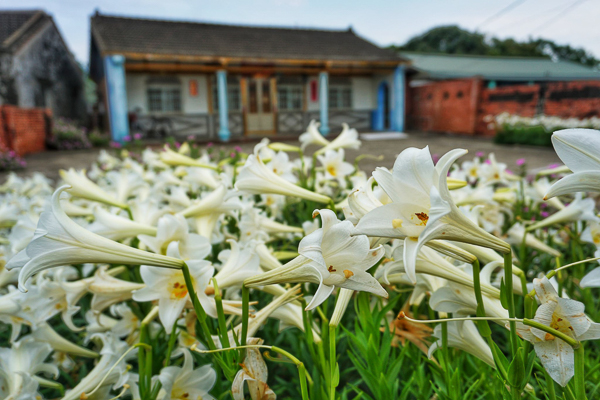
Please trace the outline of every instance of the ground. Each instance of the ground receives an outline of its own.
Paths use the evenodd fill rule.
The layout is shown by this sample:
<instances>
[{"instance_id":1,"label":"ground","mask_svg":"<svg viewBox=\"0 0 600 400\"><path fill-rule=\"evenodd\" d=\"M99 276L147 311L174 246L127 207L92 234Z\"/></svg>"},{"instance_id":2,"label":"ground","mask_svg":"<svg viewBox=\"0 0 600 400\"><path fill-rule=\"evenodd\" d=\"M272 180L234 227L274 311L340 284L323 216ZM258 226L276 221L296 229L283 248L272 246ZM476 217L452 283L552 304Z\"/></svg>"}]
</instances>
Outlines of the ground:
<instances>
[{"instance_id":1,"label":"ground","mask_svg":"<svg viewBox=\"0 0 600 400\"><path fill-rule=\"evenodd\" d=\"M384 160L363 160L360 164L362 169L367 172L371 172L376 166L384 166L391 168L396 157L402 150L408 147L415 147L422 148L429 145L431 153L440 156L453 148L464 148L469 150L469 154L464 159L474 157L479 151L488 154L494 152L498 161L506 163L509 169L516 169L516 161L521 158L525 158L529 170L539 169L560 161L553 149L527 146L496 145L488 138L481 138L443 134L421 133L409 133L408 138L402 139L374 141L364 141L360 150L347 150L346 159L351 163L358 154L384 155ZM50 151L31 155L26 157L27 165L25 169L18 172L19 175L27 176L35 172L41 172L55 181L58 179L58 170L73 167L78 169L87 167L96 159L98 152L97 148L88 150L68 151ZM233 143L223 146L228 149L238 145L246 152L250 152L256 142L246 142L242 143ZM0 173L0 182L5 181L6 173ZM308 153L315 149L309 148Z\"/></svg>"}]
</instances>

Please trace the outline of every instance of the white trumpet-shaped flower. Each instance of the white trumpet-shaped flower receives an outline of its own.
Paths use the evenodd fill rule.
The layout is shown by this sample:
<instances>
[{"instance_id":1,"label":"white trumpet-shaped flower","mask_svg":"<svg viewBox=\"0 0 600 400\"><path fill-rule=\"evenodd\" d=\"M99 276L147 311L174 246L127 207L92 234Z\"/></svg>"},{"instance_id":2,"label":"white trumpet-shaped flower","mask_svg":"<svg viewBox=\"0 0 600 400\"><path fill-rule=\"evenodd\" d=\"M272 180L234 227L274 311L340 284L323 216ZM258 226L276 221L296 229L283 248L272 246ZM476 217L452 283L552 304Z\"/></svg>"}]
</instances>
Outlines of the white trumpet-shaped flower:
<instances>
[{"instance_id":1,"label":"white trumpet-shaped flower","mask_svg":"<svg viewBox=\"0 0 600 400\"><path fill-rule=\"evenodd\" d=\"M419 249L428 242L435 239L443 239L452 241L465 242L487 247L506 253L510 248L508 244L480 228L461 212L454 203L447 185L447 176L449 168L456 159L465 154L466 150L456 149L446 153L434 167L428 147L423 149L407 148L397 158L392 172L380 167L372 175L393 202L376 208L366 214L356 225L355 234L362 234L373 237L383 237L404 239L404 258L406 273L412 281L416 281L415 262Z\"/></svg>"},{"instance_id":2,"label":"white trumpet-shaped flower","mask_svg":"<svg viewBox=\"0 0 600 400\"><path fill-rule=\"evenodd\" d=\"M586 221L600 221L600 220L595 213L595 201L591 198L582 198L581 193L577 193L574 201L564 208L542 220L529 226L526 230L530 231L557 224L575 221L585 220Z\"/></svg>"},{"instance_id":3,"label":"white trumpet-shaped flower","mask_svg":"<svg viewBox=\"0 0 600 400\"><path fill-rule=\"evenodd\" d=\"M308 282L320 284L318 289L307 308L309 310L316 307L327 299L336 286L359 291L367 291L387 298L387 293L376 280L367 270L377 263L385 253L382 246L371 249L368 237L361 235L351 236L353 225L348 221L340 221L331 210L317 210L314 215L321 214L322 228L303 238L299 245L298 256L283 266L265 273L246 280L245 285L253 287L279 283L296 282Z\"/></svg>"},{"instance_id":4,"label":"white trumpet-shaped flower","mask_svg":"<svg viewBox=\"0 0 600 400\"><path fill-rule=\"evenodd\" d=\"M117 200L114 196L108 193L87 177L85 170L77 171L71 167L68 171L60 170L61 178L70 186L69 193L73 196L103 203L121 208L127 208L126 204Z\"/></svg>"},{"instance_id":5,"label":"white trumpet-shaped flower","mask_svg":"<svg viewBox=\"0 0 600 400\"><path fill-rule=\"evenodd\" d=\"M344 148L357 149L362 145L359 139L358 130L349 127L347 123L342 123L342 132L332 141L316 152L318 154L324 153L330 150L335 150Z\"/></svg>"},{"instance_id":6,"label":"white trumpet-shaped flower","mask_svg":"<svg viewBox=\"0 0 600 400\"><path fill-rule=\"evenodd\" d=\"M169 269L142 265L139 272L147 286L133 293L133 299L141 302L158 300L159 312L159 317L167 333L170 333L175 322L179 317L189 298L187 285L181 270ZM209 315L216 317L215 307L205 294L205 290L215 270L210 262L200 259L186 261L189 268L195 291L201 304ZM171 242L168 246L167 253L170 257L180 258L178 242Z\"/></svg>"},{"instance_id":7,"label":"white trumpet-shaped flower","mask_svg":"<svg viewBox=\"0 0 600 400\"><path fill-rule=\"evenodd\" d=\"M447 322L448 332L448 346L462 350L478 358L494 368L496 367L491 349L480 334L474 323L469 319L464 321L451 321ZM442 332L442 327L439 323L434 330L433 336L440 340L432 344L428 352L428 357L432 358L434 353L441 348Z\"/></svg>"},{"instance_id":8,"label":"white trumpet-shaped flower","mask_svg":"<svg viewBox=\"0 0 600 400\"><path fill-rule=\"evenodd\" d=\"M169 366L162 369L158 377L158 381L162 384L162 388L158 395L157 399L164 400L192 400L196 399L209 400L215 400L209 393L216 381L217 377L216 373L211 365L205 365L194 370L194 360L189 350L185 348L181 348L184 358L182 366Z\"/></svg>"},{"instance_id":9,"label":"white trumpet-shaped flower","mask_svg":"<svg viewBox=\"0 0 600 400\"><path fill-rule=\"evenodd\" d=\"M534 320L544 325L552 328L578 341L600 339L600 324L591 321L584 313L585 307L583 303L569 299L561 298L554 287L547 278L543 277L542 279L534 279L534 289L541 304L536 312ZM517 331L522 338L532 343L542 364L552 379L564 387L574 375L574 350L571 345L549 333L517 322Z\"/></svg>"},{"instance_id":10,"label":"white trumpet-shaped flower","mask_svg":"<svg viewBox=\"0 0 600 400\"><path fill-rule=\"evenodd\" d=\"M561 195L577 192L583 192L587 191L596 192L600 192L600 131L589 129L566 129L555 132L552 136L552 143L557 154L563 162L574 173L564 177L552 185L545 197L546 199Z\"/></svg>"},{"instance_id":11,"label":"white trumpet-shaped flower","mask_svg":"<svg viewBox=\"0 0 600 400\"><path fill-rule=\"evenodd\" d=\"M301 149L304 150L308 145L312 144L316 144L322 146L327 146L330 142L322 136L318 129L321 124L315 120L311 120L307 129L304 133L299 136L299 140L301 143Z\"/></svg>"},{"instance_id":12,"label":"white trumpet-shaped flower","mask_svg":"<svg viewBox=\"0 0 600 400\"><path fill-rule=\"evenodd\" d=\"M22 267L19 276L19 288L24 291L26 279L43 270L54 267L71 264L94 263L148 265L179 269L184 264L182 260L140 250L124 245L90 232L73 221L61 209L59 200L61 193L69 186L61 186L52 196L52 210L42 213L33 239L27 247L9 261L5 268L9 269Z\"/></svg>"},{"instance_id":13,"label":"white trumpet-shaped flower","mask_svg":"<svg viewBox=\"0 0 600 400\"><path fill-rule=\"evenodd\" d=\"M324 169L326 179L337 180L341 188L346 186L345 178L354 171L354 166L344 160L345 155L343 148L338 150L329 150L317 156Z\"/></svg>"},{"instance_id":14,"label":"white trumpet-shaped flower","mask_svg":"<svg viewBox=\"0 0 600 400\"><path fill-rule=\"evenodd\" d=\"M267 167L257 155L260 149L255 149L255 154L249 155L244 166L240 171L235 184L236 189L251 194L267 194L265 193L279 194L287 196L300 198L326 204L332 200L328 197L308 190L294 184L282 177L274 173L271 169Z\"/></svg>"}]
</instances>

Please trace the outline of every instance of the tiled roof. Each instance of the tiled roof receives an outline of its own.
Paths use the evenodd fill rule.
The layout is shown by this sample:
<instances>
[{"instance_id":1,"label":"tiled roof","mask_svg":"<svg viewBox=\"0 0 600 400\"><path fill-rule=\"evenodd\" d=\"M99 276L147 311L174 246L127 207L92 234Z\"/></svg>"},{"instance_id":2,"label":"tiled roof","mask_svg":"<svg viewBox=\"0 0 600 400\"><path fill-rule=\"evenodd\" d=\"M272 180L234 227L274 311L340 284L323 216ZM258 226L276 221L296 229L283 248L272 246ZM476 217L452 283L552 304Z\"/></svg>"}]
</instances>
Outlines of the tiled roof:
<instances>
[{"instance_id":1,"label":"tiled roof","mask_svg":"<svg viewBox=\"0 0 600 400\"><path fill-rule=\"evenodd\" d=\"M285 60L354 61L402 61L401 57L389 50L383 49L358 36L351 30L326 30L244 26L203 23L127 18L101 15L96 14L91 21L93 36L101 52L112 53L136 53L169 56L197 56Z\"/></svg>"},{"instance_id":2,"label":"tiled roof","mask_svg":"<svg viewBox=\"0 0 600 400\"><path fill-rule=\"evenodd\" d=\"M412 61L412 68L418 72L418 76L423 78L440 79L462 78L476 76L480 76L484 79L489 80L522 81L549 81L587 79L600 79L600 72L577 63L566 61L553 61L547 58L484 56L433 54L401 52L402 56Z\"/></svg>"},{"instance_id":3,"label":"tiled roof","mask_svg":"<svg viewBox=\"0 0 600 400\"><path fill-rule=\"evenodd\" d=\"M41 11L38 10L0 10L0 48L8 38L21 28L31 19Z\"/></svg>"}]
</instances>

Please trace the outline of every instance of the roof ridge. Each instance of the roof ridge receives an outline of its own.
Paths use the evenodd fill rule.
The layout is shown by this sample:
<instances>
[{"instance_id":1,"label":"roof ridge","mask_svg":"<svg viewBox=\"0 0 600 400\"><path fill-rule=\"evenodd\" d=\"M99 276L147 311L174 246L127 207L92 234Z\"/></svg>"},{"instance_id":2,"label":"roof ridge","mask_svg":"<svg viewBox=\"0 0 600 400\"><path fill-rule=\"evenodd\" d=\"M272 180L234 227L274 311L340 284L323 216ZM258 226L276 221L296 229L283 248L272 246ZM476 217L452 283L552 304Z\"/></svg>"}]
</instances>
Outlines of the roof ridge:
<instances>
[{"instance_id":1,"label":"roof ridge","mask_svg":"<svg viewBox=\"0 0 600 400\"><path fill-rule=\"evenodd\" d=\"M98 18L115 19L152 22L193 25L203 25L223 27L260 29L269 30L303 31L333 33L348 33L356 36L353 30L348 28L344 29L336 29L305 27L273 26L275 25L258 25L212 22L184 20L176 20L147 17L132 17L128 16L110 15L97 13L92 15L92 19Z\"/></svg>"},{"instance_id":2,"label":"roof ridge","mask_svg":"<svg viewBox=\"0 0 600 400\"><path fill-rule=\"evenodd\" d=\"M465 58L471 57L472 58L480 58L503 59L514 59L537 60L547 60L552 61L551 58L542 56L515 56L493 55L466 54L459 54L441 53L429 52L407 51L398 50L397 52L400 54L413 55L436 56L446 57ZM567 60L559 60L562 62Z\"/></svg>"}]
</instances>

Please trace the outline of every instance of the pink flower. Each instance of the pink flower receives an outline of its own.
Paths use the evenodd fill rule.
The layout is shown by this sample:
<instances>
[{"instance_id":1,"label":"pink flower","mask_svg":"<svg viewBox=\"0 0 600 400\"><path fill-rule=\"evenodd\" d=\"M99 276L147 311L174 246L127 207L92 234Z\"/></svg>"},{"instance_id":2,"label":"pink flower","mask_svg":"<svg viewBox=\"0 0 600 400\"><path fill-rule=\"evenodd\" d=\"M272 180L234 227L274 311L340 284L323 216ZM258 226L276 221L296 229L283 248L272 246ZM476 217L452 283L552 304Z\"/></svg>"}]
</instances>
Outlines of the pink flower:
<instances>
[{"instance_id":1,"label":"pink flower","mask_svg":"<svg viewBox=\"0 0 600 400\"><path fill-rule=\"evenodd\" d=\"M181 143L177 142L175 142L175 146L178 150L181 146Z\"/></svg>"},{"instance_id":2,"label":"pink flower","mask_svg":"<svg viewBox=\"0 0 600 400\"><path fill-rule=\"evenodd\" d=\"M214 144L212 142L208 142L206 145L206 147L212 147Z\"/></svg>"},{"instance_id":3,"label":"pink flower","mask_svg":"<svg viewBox=\"0 0 600 400\"><path fill-rule=\"evenodd\" d=\"M542 211L541 210L540 215L545 218L549 216L549 213L546 211Z\"/></svg>"},{"instance_id":4,"label":"pink flower","mask_svg":"<svg viewBox=\"0 0 600 400\"><path fill-rule=\"evenodd\" d=\"M115 148L120 148L122 147L121 143L113 141L110 142L110 147Z\"/></svg>"},{"instance_id":5,"label":"pink flower","mask_svg":"<svg viewBox=\"0 0 600 400\"><path fill-rule=\"evenodd\" d=\"M131 136L129 135L126 136L122 139L126 142L130 142L131 140Z\"/></svg>"},{"instance_id":6,"label":"pink flower","mask_svg":"<svg viewBox=\"0 0 600 400\"><path fill-rule=\"evenodd\" d=\"M436 153L432 154L431 156L434 163L434 165L435 163L436 165L440 158L440 156Z\"/></svg>"},{"instance_id":7,"label":"pink flower","mask_svg":"<svg viewBox=\"0 0 600 400\"><path fill-rule=\"evenodd\" d=\"M190 141L192 141L196 138L192 135L188 135L190 136L187 136L187 140Z\"/></svg>"},{"instance_id":8,"label":"pink flower","mask_svg":"<svg viewBox=\"0 0 600 400\"><path fill-rule=\"evenodd\" d=\"M236 153L235 152L231 152L230 157L232 158L236 157Z\"/></svg>"},{"instance_id":9,"label":"pink flower","mask_svg":"<svg viewBox=\"0 0 600 400\"><path fill-rule=\"evenodd\" d=\"M134 137L135 140L140 140L142 138L142 134L140 133L135 133L133 137Z\"/></svg>"},{"instance_id":10,"label":"pink flower","mask_svg":"<svg viewBox=\"0 0 600 400\"><path fill-rule=\"evenodd\" d=\"M516 162L517 165L520 166L524 165L526 162L525 158L519 158L521 159L517 159Z\"/></svg>"},{"instance_id":11,"label":"pink flower","mask_svg":"<svg viewBox=\"0 0 600 400\"><path fill-rule=\"evenodd\" d=\"M476 153L476 156L479 157L484 157L485 155L485 153L480 151Z\"/></svg>"},{"instance_id":12,"label":"pink flower","mask_svg":"<svg viewBox=\"0 0 600 400\"><path fill-rule=\"evenodd\" d=\"M234 149L236 152L242 152L242 150L240 146L235 146Z\"/></svg>"}]
</instances>

